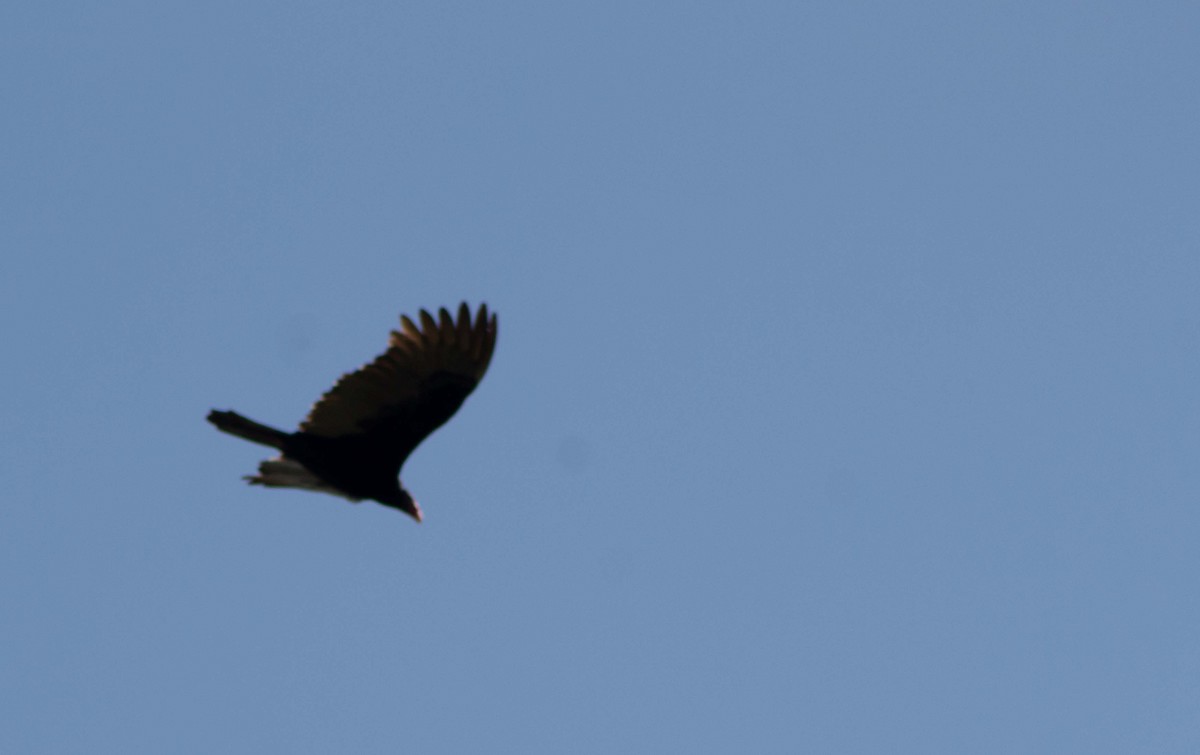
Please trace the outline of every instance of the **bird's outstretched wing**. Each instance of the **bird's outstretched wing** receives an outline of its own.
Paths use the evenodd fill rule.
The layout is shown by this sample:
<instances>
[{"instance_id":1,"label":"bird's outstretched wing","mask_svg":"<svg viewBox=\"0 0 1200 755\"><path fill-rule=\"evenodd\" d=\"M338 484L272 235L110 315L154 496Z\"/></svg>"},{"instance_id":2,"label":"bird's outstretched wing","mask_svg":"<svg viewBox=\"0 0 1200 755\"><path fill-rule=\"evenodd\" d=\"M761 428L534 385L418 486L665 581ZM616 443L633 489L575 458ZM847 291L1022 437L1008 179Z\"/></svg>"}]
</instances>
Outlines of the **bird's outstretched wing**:
<instances>
[{"instance_id":1,"label":"bird's outstretched wing","mask_svg":"<svg viewBox=\"0 0 1200 755\"><path fill-rule=\"evenodd\" d=\"M455 318L443 307L436 318L423 309L419 314L420 327L405 315L401 317L401 330L392 331L387 351L368 364L341 377L314 405L299 429L302 433L327 438L346 438L353 436L372 447L371 451L395 459L396 469L423 439L448 420L480 381L488 367L496 342L497 322L494 313L490 317L485 303L473 319L467 304L462 303Z\"/></svg>"}]
</instances>

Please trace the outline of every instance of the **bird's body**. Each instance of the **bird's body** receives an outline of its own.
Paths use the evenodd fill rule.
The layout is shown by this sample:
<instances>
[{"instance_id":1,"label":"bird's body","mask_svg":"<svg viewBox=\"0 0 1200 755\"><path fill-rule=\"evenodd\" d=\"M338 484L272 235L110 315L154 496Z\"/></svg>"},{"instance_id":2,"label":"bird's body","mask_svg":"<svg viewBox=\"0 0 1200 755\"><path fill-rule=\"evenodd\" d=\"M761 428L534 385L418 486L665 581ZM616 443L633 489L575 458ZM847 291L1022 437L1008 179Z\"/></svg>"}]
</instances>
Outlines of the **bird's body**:
<instances>
[{"instance_id":1,"label":"bird's body","mask_svg":"<svg viewBox=\"0 0 1200 755\"><path fill-rule=\"evenodd\" d=\"M497 330L495 314L490 317L484 304L473 321L466 303L460 306L457 319L441 308L437 319L422 309L419 327L407 317L401 317L402 330L392 332L388 350L366 366L345 375L315 405L295 433L287 433L256 422L230 411L211 411L207 419L224 432L281 450L280 457L262 462L257 475L246 477L251 483L274 487L290 487L329 493L357 501L370 499L404 511L420 522L422 512L398 479L401 466L418 444L454 414L485 373L494 348Z\"/></svg>"}]
</instances>

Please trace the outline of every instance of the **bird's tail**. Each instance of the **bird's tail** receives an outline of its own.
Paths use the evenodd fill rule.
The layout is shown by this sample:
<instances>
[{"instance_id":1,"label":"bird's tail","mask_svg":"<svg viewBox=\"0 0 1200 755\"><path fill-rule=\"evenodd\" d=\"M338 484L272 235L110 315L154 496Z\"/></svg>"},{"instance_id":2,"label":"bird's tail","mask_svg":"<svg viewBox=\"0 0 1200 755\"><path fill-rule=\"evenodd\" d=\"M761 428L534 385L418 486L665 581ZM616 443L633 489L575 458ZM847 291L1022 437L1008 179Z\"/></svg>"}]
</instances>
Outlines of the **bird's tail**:
<instances>
[{"instance_id":1,"label":"bird's tail","mask_svg":"<svg viewBox=\"0 0 1200 755\"><path fill-rule=\"evenodd\" d=\"M225 432L255 443L281 449L289 434L251 420L231 411L222 411L212 410L206 418L219 429Z\"/></svg>"}]
</instances>

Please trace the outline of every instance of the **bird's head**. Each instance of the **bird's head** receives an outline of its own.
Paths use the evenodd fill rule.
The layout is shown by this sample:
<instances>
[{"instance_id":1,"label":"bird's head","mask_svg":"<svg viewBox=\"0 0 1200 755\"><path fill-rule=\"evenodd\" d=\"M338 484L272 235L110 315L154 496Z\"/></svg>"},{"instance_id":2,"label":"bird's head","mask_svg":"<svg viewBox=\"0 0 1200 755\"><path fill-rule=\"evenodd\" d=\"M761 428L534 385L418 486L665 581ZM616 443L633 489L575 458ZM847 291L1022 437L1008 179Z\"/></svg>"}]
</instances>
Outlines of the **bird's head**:
<instances>
[{"instance_id":1,"label":"bird's head","mask_svg":"<svg viewBox=\"0 0 1200 755\"><path fill-rule=\"evenodd\" d=\"M400 510L412 517L419 523L422 521L422 513L420 508L417 503L404 488L399 487L396 492L389 495L378 500L385 505Z\"/></svg>"}]
</instances>

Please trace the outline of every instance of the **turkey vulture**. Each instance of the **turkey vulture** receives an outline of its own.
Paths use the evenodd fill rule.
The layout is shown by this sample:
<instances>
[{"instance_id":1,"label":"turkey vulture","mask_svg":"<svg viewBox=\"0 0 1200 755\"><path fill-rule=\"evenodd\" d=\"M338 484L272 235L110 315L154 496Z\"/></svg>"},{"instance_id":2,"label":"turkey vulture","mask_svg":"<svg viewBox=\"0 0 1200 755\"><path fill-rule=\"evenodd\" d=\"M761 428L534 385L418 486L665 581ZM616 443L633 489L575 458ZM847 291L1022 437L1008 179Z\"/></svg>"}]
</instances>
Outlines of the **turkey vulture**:
<instances>
[{"instance_id":1,"label":"turkey vulture","mask_svg":"<svg viewBox=\"0 0 1200 755\"><path fill-rule=\"evenodd\" d=\"M371 363L341 377L314 405L296 433L287 433L253 421L231 411L211 411L207 418L218 429L250 441L281 450L280 457L261 462L258 474L245 477L250 483L273 487L292 487L335 494L357 502L368 498L406 513L421 522L421 509L397 479L402 465L413 450L456 412L484 375L492 355L497 333L497 320L484 303L474 318L466 303L462 303L455 319L443 307L436 318L423 309L419 314L420 327L406 316L401 316L401 330L391 332L388 349Z\"/></svg>"}]
</instances>

